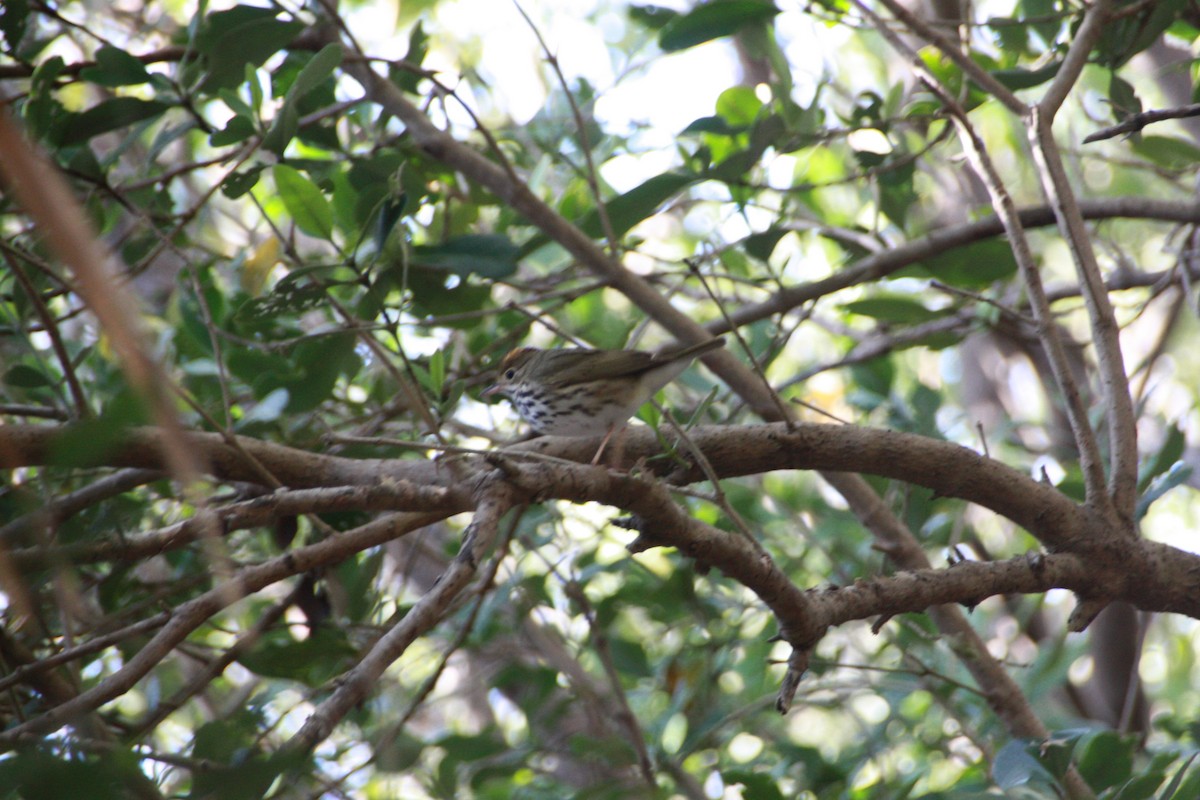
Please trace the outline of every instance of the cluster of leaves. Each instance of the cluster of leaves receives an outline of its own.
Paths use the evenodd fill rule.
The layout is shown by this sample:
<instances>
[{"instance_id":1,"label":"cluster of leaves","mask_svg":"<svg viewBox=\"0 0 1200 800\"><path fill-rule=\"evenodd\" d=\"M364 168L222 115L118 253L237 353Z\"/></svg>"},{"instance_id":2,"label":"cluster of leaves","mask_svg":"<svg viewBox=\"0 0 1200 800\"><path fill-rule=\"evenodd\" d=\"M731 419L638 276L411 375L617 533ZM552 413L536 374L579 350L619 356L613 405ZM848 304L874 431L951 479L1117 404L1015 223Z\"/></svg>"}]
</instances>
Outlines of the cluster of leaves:
<instances>
[{"instance_id":1,"label":"cluster of leaves","mask_svg":"<svg viewBox=\"0 0 1200 800\"><path fill-rule=\"evenodd\" d=\"M1199 699L1188 678L1195 655L1170 659L1156 751L1111 731L1081 731L1058 695L1080 646L1013 634L1038 653L1019 680L1062 732L1049 743L1010 741L975 693L951 691L972 679L927 619L912 619L865 643L858 629L829 637L805 687L804 711L780 720L769 708L784 652L754 598L666 553L627 557L607 520L551 506L514 515L493 582L398 663L388 688L356 711L313 758L296 758L274 747L355 658L420 596L457 547L461 526L449 523L409 550L361 552L321 577L328 590L257 595L214 616L149 677L133 702L104 710L117 742L81 730L0 759L0 791L23 797L130 796L147 776L178 795L236 797L285 792L280 776L301 774L307 792L399 789L435 797L561 797L585 785L595 797L628 796L644 748L664 789L740 787L744 796L976 798L997 786L1015 796L1056 797L1069 759L1103 798L1182 800L1200 792L1186 713ZM423 148L345 76L348 46L331 40L319 12L239 5L149 26L147 7L130 16L122 39L104 35L84 3L48 10L17 0L0 9L6 76L21 85L14 112L74 183L96 228L142 292L161 358L178 381L187 425L353 456L397 456L379 433L418 443L478 445L480 377L507 347L556 329L606 348L625 345L640 318L579 267L558 241ZM732 36L769 73L768 92L737 84L720 93L711 112L678 131L674 165L619 192L587 172L569 102L557 92L529 125L494 124L475 133L455 125L468 101L425 67L438 15L408 25L405 55L390 62L389 79L500 168L511 170L584 234L660 264L660 285L703 322L721 318L691 272L668 262L644 223L707 208L739 232L719 240L678 233L727 311L749 315L739 337L776 384L804 368L836 411L928 437L968 439L967 401L937 365L970 336L1022 341L1023 300L1011 251L997 235L964 235L903 263L888 254L909 242L931 241L948 213L977 205L958 195L936 202L956 152L932 94L855 75L836 75L802 100L786 48L774 34L781 8L763 0L712 0L685 12L645 5L626 9L627 36L654 60ZM0 522L29 519L48 501L88 487L145 414L37 230L7 196L0 198L0 323L4 414L72 421L47 467L4 476ZM92 605L90 637L121 631L111 647L80 657L75 689L94 687L146 643L136 624L213 588L223 572L199 543L147 562L116 559L39 568L7 597L5 639L28 609L40 609L29 649L44 658L76 636L73 604L54 592L55 577ZM691 514L733 530L732 510L801 585L850 581L881 566L869 535L810 479L770 475L724 486L724 504L690 499ZM1076 8L1048 0L1025 0L979 29L975 61L1011 89L1036 90L1057 74L1073 38ZM1192 46L1200 35L1180 1L1135 5L1098 42L1087 81L1119 120L1143 108L1127 68L1130 58L1167 36ZM82 545L166 526L196 512L169 481L154 475L120 496L55 521L54 546ZM873 482L933 551L968 541L1002 556L1028 544L1010 529L969 518L960 502ZM1144 135L1129 147L1135 164L1106 163L1115 191L1146 196L1190 192L1177 173L1200 154L1182 137ZM1074 452L1057 444L1054 416L1017 403L1011 425L989 432L993 452L1015 464L1061 463L1064 492L1079 485ZM1163 441L1142 470L1143 509L1188 479L1181 426L1156 416ZM323 534L306 520L296 530L254 529L230 535L222 559L251 565ZM708 420L743 421L738 401L703 377L688 377L680 394ZM931 48L924 65L979 115L990 114L987 94ZM979 627L1002 641L1005 624L1056 610L1032 605L980 610ZM592 123L586 128L595 158L631 151L631 142ZM586 719L614 695L626 701L642 742L614 721ZM857 23L847 2L814 3L831 28ZM4 722L42 710L37 694L19 687ZM5 548L48 546L35 528L19 527L0 541ZM322 515L321 524L344 531L369 517L361 510ZM847 36L856 59L886 65L874 41ZM812 295L760 312L755 308L805 281ZM221 504L263 491L232 482L212 493ZM223 668L194 689L195 665ZM797 254L838 268L809 273ZM590 117L588 87L571 89ZM1138 240L1167 241L1166 226ZM854 703L869 693L883 709ZM864 147L863 131L887 144Z\"/></svg>"}]
</instances>

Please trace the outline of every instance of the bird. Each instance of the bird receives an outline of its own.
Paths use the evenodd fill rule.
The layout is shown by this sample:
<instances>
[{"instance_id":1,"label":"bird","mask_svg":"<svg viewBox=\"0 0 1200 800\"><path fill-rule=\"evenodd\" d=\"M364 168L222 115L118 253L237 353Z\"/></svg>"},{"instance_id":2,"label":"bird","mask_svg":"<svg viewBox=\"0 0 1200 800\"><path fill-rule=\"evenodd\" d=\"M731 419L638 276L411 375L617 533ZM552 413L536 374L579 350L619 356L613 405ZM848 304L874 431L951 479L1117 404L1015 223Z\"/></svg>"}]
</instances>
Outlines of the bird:
<instances>
[{"instance_id":1,"label":"bird","mask_svg":"<svg viewBox=\"0 0 1200 800\"><path fill-rule=\"evenodd\" d=\"M579 348L542 349L525 347L513 349L499 362L496 381L483 392L483 396L501 395L507 397L517 412L540 434L574 437L605 436L591 463L597 464L613 434L623 429L630 418L661 389L681 374L695 358L724 346L724 338L714 338L694 345L657 354L633 350L598 350Z\"/></svg>"}]
</instances>

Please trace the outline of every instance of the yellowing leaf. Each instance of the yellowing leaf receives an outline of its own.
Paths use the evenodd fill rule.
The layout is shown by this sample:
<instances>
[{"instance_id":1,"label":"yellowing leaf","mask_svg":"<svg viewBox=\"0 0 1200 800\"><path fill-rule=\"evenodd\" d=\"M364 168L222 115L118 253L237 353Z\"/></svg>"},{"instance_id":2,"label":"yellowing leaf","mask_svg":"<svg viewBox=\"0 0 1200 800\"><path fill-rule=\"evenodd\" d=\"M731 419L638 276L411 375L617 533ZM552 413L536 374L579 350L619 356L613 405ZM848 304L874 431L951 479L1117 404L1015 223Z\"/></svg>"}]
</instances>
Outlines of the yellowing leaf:
<instances>
[{"instance_id":1,"label":"yellowing leaf","mask_svg":"<svg viewBox=\"0 0 1200 800\"><path fill-rule=\"evenodd\" d=\"M272 235L260 244L243 264L240 275L240 287L251 296L256 297L260 296L272 269L279 261L279 240Z\"/></svg>"}]
</instances>

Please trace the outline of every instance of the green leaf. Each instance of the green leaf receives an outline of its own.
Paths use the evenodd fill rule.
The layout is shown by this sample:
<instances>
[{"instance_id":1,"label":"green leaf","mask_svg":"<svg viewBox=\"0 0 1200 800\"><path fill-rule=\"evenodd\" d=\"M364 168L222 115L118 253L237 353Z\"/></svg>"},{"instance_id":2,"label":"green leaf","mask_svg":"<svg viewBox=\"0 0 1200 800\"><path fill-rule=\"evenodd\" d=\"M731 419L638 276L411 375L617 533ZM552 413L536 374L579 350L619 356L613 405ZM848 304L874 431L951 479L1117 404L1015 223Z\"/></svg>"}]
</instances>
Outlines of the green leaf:
<instances>
[{"instance_id":1,"label":"green leaf","mask_svg":"<svg viewBox=\"0 0 1200 800\"><path fill-rule=\"evenodd\" d=\"M25 364L16 364L7 370L3 377L3 382L7 385L18 388L40 388L53 385L52 381L40 370Z\"/></svg>"},{"instance_id":2,"label":"green leaf","mask_svg":"<svg viewBox=\"0 0 1200 800\"><path fill-rule=\"evenodd\" d=\"M1161 135L1147 135L1134 140L1131 147L1134 152L1149 159L1162 168L1173 171L1193 169L1200 161L1200 148L1181 138Z\"/></svg>"},{"instance_id":3,"label":"green leaf","mask_svg":"<svg viewBox=\"0 0 1200 800\"><path fill-rule=\"evenodd\" d=\"M1139 13L1124 15L1102 26L1100 38L1094 49L1097 61L1102 65L1114 69L1121 66L1138 53L1146 49L1159 38L1161 34L1171 26L1188 4L1188 0L1158 0L1142 7Z\"/></svg>"},{"instance_id":4,"label":"green leaf","mask_svg":"<svg viewBox=\"0 0 1200 800\"><path fill-rule=\"evenodd\" d=\"M1113 110L1113 115L1116 121L1120 122L1131 116L1138 114L1143 110L1141 101L1132 85L1120 77L1115 72L1110 76L1109 93L1109 100Z\"/></svg>"},{"instance_id":5,"label":"green leaf","mask_svg":"<svg viewBox=\"0 0 1200 800\"><path fill-rule=\"evenodd\" d=\"M682 134L707 133L731 137L746 130L745 126L734 126L724 116L713 115L696 119L681 131Z\"/></svg>"},{"instance_id":6,"label":"green leaf","mask_svg":"<svg viewBox=\"0 0 1200 800\"><path fill-rule=\"evenodd\" d=\"M238 115L230 118L224 129L213 133L209 140L210 145L214 147L222 147L242 142L256 134L254 123L249 118Z\"/></svg>"},{"instance_id":7,"label":"green leaf","mask_svg":"<svg viewBox=\"0 0 1200 800\"><path fill-rule=\"evenodd\" d=\"M296 135L299 128L299 104L302 99L330 77L343 58L343 50L340 44L332 43L323 48L304 64L290 86L271 126L263 140L263 147L271 152L282 155L287 146Z\"/></svg>"},{"instance_id":8,"label":"green leaf","mask_svg":"<svg viewBox=\"0 0 1200 800\"><path fill-rule=\"evenodd\" d=\"M1192 467L1182 462L1176 462L1165 473L1153 479L1138 500L1134 519L1139 520L1144 517L1152 503L1174 488L1187 482L1193 473Z\"/></svg>"},{"instance_id":9,"label":"green leaf","mask_svg":"<svg viewBox=\"0 0 1200 800\"><path fill-rule=\"evenodd\" d=\"M318 187L296 169L284 164L278 164L273 167L273 175L276 187L286 208L300 230L314 237L327 240L331 239L333 228L333 213L330 204Z\"/></svg>"},{"instance_id":10,"label":"green leaf","mask_svg":"<svg viewBox=\"0 0 1200 800\"><path fill-rule=\"evenodd\" d=\"M767 262L774 251L779 242L789 231L785 228L773 227L765 231L748 236L742 241L743 248L747 254L760 261Z\"/></svg>"},{"instance_id":11,"label":"green leaf","mask_svg":"<svg viewBox=\"0 0 1200 800\"><path fill-rule=\"evenodd\" d=\"M616 349L624 346L636 321L631 315L619 311L609 306L603 293L599 292L590 292L568 303L565 309L565 318L570 324L570 329L574 330L585 331L587 340L591 345L601 349Z\"/></svg>"},{"instance_id":12,"label":"green leaf","mask_svg":"<svg viewBox=\"0 0 1200 800\"><path fill-rule=\"evenodd\" d=\"M296 379L286 386L289 392L288 413L294 414L312 410L331 397L339 375L345 374L352 375L358 370L361 362L355 351L355 336L348 334L338 334L304 342L297 346L292 357L293 362L300 371Z\"/></svg>"},{"instance_id":13,"label":"green leaf","mask_svg":"<svg viewBox=\"0 0 1200 800\"><path fill-rule=\"evenodd\" d=\"M1056 731L1048 738L1040 743L1038 747L1037 758L1055 778L1061 779L1072 766L1072 758L1079 741L1091 733L1089 729L1076 728ZM1056 691L1062 686L1062 680L1066 680L1066 671L1070 666L1065 657L1061 665L1063 672L1061 680L1048 691Z\"/></svg>"},{"instance_id":14,"label":"green leaf","mask_svg":"<svg viewBox=\"0 0 1200 800\"><path fill-rule=\"evenodd\" d=\"M240 116L252 120L255 116L255 111L261 104L261 96L257 102L248 103L234 90L222 88L218 93L221 101L225 103L236 116ZM253 70L249 70L248 86L258 87L258 83L254 78Z\"/></svg>"},{"instance_id":15,"label":"green leaf","mask_svg":"<svg viewBox=\"0 0 1200 800\"><path fill-rule=\"evenodd\" d=\"M943 312L931 310L918 301L908 296L896 295L881 295L847 303L841 306L846 312L871 317L885 322L910 324L930 321L943 316Z\"/></svg>"},{"instance_id":16,"label":"green leaf","mask_svg":"<svg viewBox=\"0 0 1200 800\"><path fill-rule=\"evenodd\" d=\"M721 92L717 99L715 106L718 115L736 129L746 129L755 122L763 106L762 102L752 88L744 86L735 86Z\"/></svg>"},{"instance_id":17,"label":"green leaf","mask_svg":"<svg viewBox=\"0 0 1200 800\"><path fill-rule=\"evenodd\" d=\"M877 177L880 189L880 210L898 226L903 227L907 217L908 210L918 199L913 180L915 172L915 163L911 161L893 163L892 168L882 170ZM896 156L891 154L885 162L894 161Z\"/></svg>"},{"instance_id":18,"label":"green leaf","mask_svg":"<svg viewBox=\"0 0 1200 800\"><path fill-rule=\"evenodd\" d=\"M1186 443L1186 436L1177 424L1172 424L1168 429L1162 446L1143 463L1139 471L1138 486L1139 492L1145 491L1151 480L1159 476L1177 463L1182 457Z\"/></svg>"},{"instance_id":19,"label":"green leaf","mask_svg":"<svg viewBox=\"0 0 1200 800\"><path fill-rule=\"evenodd\" d=\"M96 136L126 127L135 123L159 116L171 107L169 103L143 100L132 97L118 97L107 100L88 110L70 117L62 130L60 144L65 145L81 144Z\"/></svg>"},{"instance_id":20,"label":"green leaf","mask_svg":"<svg viewBox=\"0 0 1200 800\"><path fill-rule=\"evenodd\" d=\"M218 797L222 800L258 800L266 795L272 784L287 768L283 763L285 759L292 760L291 753L268 757L257 753L240 761L233 766L199 772L195 777L189 798L196 800L207 800Z\"/></svg>"},{"instance_id":21,"label":"green leaf","mask_svg":"<svg viewBox=\"0 0 1200 800\"><path fill-rule=\"evenodd\" d=\"M404 68L397 65L389 66L389 79L402 90L408 92L415 92L422 77L420 71L414 68L421 66L428 52L429 44L429 36L424 30L422 22L418 20L409 37L408 48L403 58Z\"/></svg>"},{"instance_id":22,"label":"green leaf","mask_svg":"<svg viewBox=\"0 0 1200 800\"><path fill-rule=\"evenodd\" d=\"M0 5L0 33L3 37L5 45L5 51L9 53L16 52L25 35L30 7L28 0L8 0Z\"/></svg>"},{"instance_id":23,"label":"green leaf","mask_svg":"<svg viewBox=\"0 0 1200 800\"><path fill-rule=\"evenodd\" d=\"M441 395L446 376L445 371L445 355L444 350L440 349L432 354L429 360L429 387L434 394Z\"/></svg>"},{"instance_id":24,"label":"green leaf","mask_svg":"<svg viewBox=\"0 0 1200 800\"><path fill-rule=\"evenodd\" d=\"M1032 24L1021 22L1021 26L1028 25L1030 30L1039 37L1047 50L1052 49L1056 44L1063 27L1059 14L1058 0L1019 0L1017 5L1018 15L1023 19L1033 20Z\"/></svg>"},{"instance_id":25,"label":"green leaf","mask_svg":"<svg viewBox=\"0 0 1200 800\"><path fill-rule=\"evenodd\" d=\"M1015 274L1017 267L1015 258L1007 243L1001 239L991 239L955 248L926 259L918 266L902 271L907 274L923 274L948 284L964 288L975 289L985 288L997 281L1005 279Z\"/></svg>"},{"instance_id":26,"label":"green leaf","mask_svg":"<svg viewBox=\"0 0 1200 800\"><path fill-rule=\"evenodd\" d=\"M628 15L631 20L651 30L660 30L671 21L679 17L680 13L670 8L652 5L635 6L628 7Z\"/></svg>"},{"instance_id":27,"label":"green leaf","mask_svg":"<svg viewBox=\"0 0 1200 800\"><path fill-rule=\"evenodd\" d=\"M294 680L313 687L320 686L340 673L348 660L357 652L347 639L343 630L330 627L320 627L303 640L295 640L285 631L274 631L265 636L256 648L238 656L238 662L259 676Z\"/></svg>"},{"instance_id":28,"label":"green leaf","mask_svg":"<svg viewBox=\"0 0 1200 800\"><path fill-rule=\"evenodd\" d=\"M496 756L509 750L509 746L497 734L486 732L476 735L450 734L436 741L436 745L445 750L448 758L452 758L456 762L471 762Z\"/></svg>"},{"instance_id":29,"label":"green leaf","mask_svg":"<svg viewBox=\"0 0 1200 800\"><path fill-rule=\"evenodd\" d=\"M870 393L877 398L886 398L890 395L897 376L897 371L894 359L887 357L881 357L862 363L850 365L850 373L853 383L857 387L858 391Z\"/></svg>"},{"instance_id":30,"label":"green leaf","mask_svg":"<svg viewBox=\"0 0 1200 800\"><path fill-rule=\"evenodd\" d=\"M407 194L402 192L398 197L390 197L384 200L379 209L374 228L374 239L377 249L383 250L395 226L403 216L404 211L407 204Z\"/></svg>"},{"instance_id":31,"label":"green leaf","mask_svg":"<svg viewBox=\"0 0 1200 800\"><path fill-rule=\"evenodd\" d=\"M741 793L743 797L752 798L756 800L784 800L784 796L776 781L771 775L753 771L748 769L724 770L721 774L722 779L727 786L743 786L745 791Z\"/></svg>"},{"instance_id":32,"label":"green leaf","mask_svg":"<svg viewBox=\"0 0 1200 800\"><path fill-rule=\"evenodd\" d=\"M619 238L640 222L656 213L665 203L684 189L700 180L697 176L680 173L663 173L649 179L605 204L606 210L615 235ZM580 223L581 229L593 238L600 238L604 233L598 212L593 209Z\"/></svg>"},{"instance_id":33,"label":"green leaf","mask_svg":"<svg viewBox=\"0 0 1200 800\"><path fill-rule=\"evenodd\" d=\"M235 199L250 191L259 181L263 167L259 165L250 168L242 172L233 172L223 181L221 189L223 195L230 199Z\"/></svg>"},{"instance_id":34,"label":"green leaf","mask_svg":"<svg viewBox=\"0 0 1200 800\"><path fill-rule=\"evenodd\" d=\"M61 56L52 56L44 61L35 68L30 80L29 97L21 107L21 114L32 136L39 138L45 138L52 143L61 135L61 128L71 117L56 97L56 81L65 69L65 62Z\"/></svg>"},{"instance_id":35,"label":"green leaf","mask_svg":"<svg viewBox=\"0 0 1200 800\"><path fill-rule=\"evenodd\" d=\"M130 392L124 391L111 398L98 417L77 422L63 428L51 441L49 461L55 465L81 467L100 464L127 443L129 430L136 425L144 424L148 418L142 400Z\"/></svg>"},{"instance_id":36,"label":"green leaf","mask_svg":"<svg viewBox=\"0 0 1200 800\"><path fill-rule=\"evenodd\" d=\"M1100 791L1122 783L1131 777L1133 769L1133 752L1137 744L1133 737L1124 737L1113 731L1100 731L1083 739L1079 745L1077 766L1085 779L1094 790Z\"/></svg>"},{"instance_id":37,"label":"green leaf","mask_svg":"<svg viewBox=\"0 0 1200 800\"><path fill-rule=\"evenodd\" d=\"M1062 61L1056 61L1035 70L1029 70L1021 68L999 69L990 72L998 81L1011 90L1019 90L1031 88L1052 80L1058 72L1062 65Z\"/></svg>"},{"instance_id":38,"label":"green leaf","mask_svg":"<svg viewBox=\"0 0 1200 800\"><path fill-rule=\"evenodd\" d=\"M1021 787L1035 782L1054 784L1054 778L1041 763L1029 753L1029 742L1015 740L1007 743L996 755L992 768L993 777L999 787L1006 790Z\"/></svg>"},{"instance_id":39,"label":"green leaf","mask_svg":"<svg viewBox=\"0 0 1200 800\"><path fill-rule=\"evenodd\" d=\"M491 296L491 287L475 285L465 278L453 286L447 286L447 271L424 268L414 266L409 268L406 277L406 286L412 294L414 315L421 317L461 313L480 310ZM450 327L473 328L479 323L468 319L450 325Z\"/></svg>"},{"instance_id":40,"label":"green leaf","mask_svg":"<svg viewBox=\"0 0 1200 800\"><path fill-rule=\"evenodd\" d=\"M17 751L0 764L5 769L0 775L6 787L4 797L36 798L50 800L61 798L87 798L91 800L118 800L129 796L128 787L143 776L138 771L136 758L127 750L117 748L105 752L102 757L64 759L39 749L26 749Z\"/></svg>"},{"instance_id":41,"label":"green leaf","mask_svg":"<svg viewBox=\"0 0 1200 800\"><path fill-rule=\"evenodd\" d=\"M262 145L264 149L277 155L282 156L287 146L296 135L299 129L299 114L294 103L285 102L278 110L270 128L264 136Z\"/></svg>"},{"instance_id":42,"label":"green leaf","mask_svg":"<svg viewBox=\"0 0 1200 800\"><path fill-rule=\"evenodd\" d=\"M495 280L509 276L516 272L519 248L506 237L498 234L470 234L453 238L440 245L413 247L412 264L424 268L449 272L462 276L473 274Z\"/></svg>"},{"instance_id":43,"label":"green leaf","mask_svg":"<svg viewBox=\"0 0 1200 800\"><path fill-rule=\"evenodd\" d=\"M271 423L280 419L290 402L290 394L287 389L279 388L269 393L253 406L238 422L238 430L244 432L250 425L265 423Z\"/></svg>"},{"instance_id":44,"label":"green leaf","mask_svg":"<svg viewBox=\"0 0 1200 800\"><path fill-rule=\"evenodd\" d=\"M224 764L228 763L242 754L255 748L261 735L264 721L260 712L254 709L241 707L220 718L203 724L195 730L192 754L196 757Z\"/></svg>"},{"instance_id":45,"label":"green leaf","mask_svg":"<svg viewBox=\"0 0 1200 800\"><path fill-rule=\"evenodd\" d=\"M1152 797L1165 778L1164 774L1156 772L1150 772L1133 777L1124 783L1112 798L1112 800L1147 800Z\"/></svg>"},{"instance_id":46,"label":"green leaf","mask_svg":"<svg viewBox=\"0 0 1200 800\"><path fill-rule=\"evenodd\" d=\"M622 676L632 679L651 678L655 673L642 642L621 637L612 637L609 643L614 665Z\"/></svg>"},{"instance_id":47,"label":"green leaf","mask_svg":"<svg viewBox=\"0 0 1200 800\"><path fill-rule=\"evenodd\" d=\"M665 52L679 51L718 38L736 33L743 27L753 23L764 23L781 12L770 0L713 0L667 22L660 31L659 46Z\"/></svg>"},{"instance_id":48,"label":"green leaf","mask_svg":"<svg viewBox=\"0 0 1200 800\"><path fill-rule=\"evenodd\" d=\"M96 65L82 69L80 73L81 78L92 83L108 87L139 85L150 80L150 76L142 62L128 52L106 44L98 50L95 55Z\"/></svg>"},{"instance_id":49,"label":"green leaf","mask_svg":"<svg viewBox=\"0 0 1200 800\"><path fill-rule=\"evenodd\" d=\"M221 87L231 88L243 80L245 64L260 66L273 54L291 42L307 26L297 21L280 21L274 9L241 5L207 15L195 40L196 49L205 56L204 65L207 71L201 89L212 92Z\"/></svg>"},{"instance_id":50,"label":"green leaf","mask_svg":"<svg viewBox=\"0 0 1200 800\"><path fill-rule=\"evenodd\" d=\"M1191 798L1200 797L1200 769L1191 770L1189 775L1189 769L1197 757L1196 753L1192 754L1165 789L1162 795L1162 800L1187 800Z\"/></svg>"},{"instance_id":51,"label":"green leaf","mask_svg":"<svg viewBox=\"0 0 1200 800\"><path fill-rule=\"evenodd\" d=\"M302 68L289 89L287 95L297 102L331 76L336 68L343 62L343 47L337 43L332 43L325 46L312 57Z\"/></svg>"}]
</instances>

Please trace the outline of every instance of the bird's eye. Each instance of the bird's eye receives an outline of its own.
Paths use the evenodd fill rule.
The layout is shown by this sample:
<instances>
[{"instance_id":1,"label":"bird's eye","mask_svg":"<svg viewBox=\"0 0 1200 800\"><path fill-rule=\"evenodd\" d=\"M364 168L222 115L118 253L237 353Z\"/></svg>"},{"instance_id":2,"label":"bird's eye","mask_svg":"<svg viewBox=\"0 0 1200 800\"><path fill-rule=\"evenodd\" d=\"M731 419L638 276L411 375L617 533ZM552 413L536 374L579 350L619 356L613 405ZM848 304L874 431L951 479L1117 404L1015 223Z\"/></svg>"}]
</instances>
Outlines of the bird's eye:
<instances>
[{"instance_id":1,"label":"bird's eye","mask_svg":"<svg viewBox=\"0 0 1200 800\"><path fill-rule=\"evenodd\" d=\"M505 371L504 376L506 380L512 380L515 376L515 370L511 368Z\"/></svg>"}]
</instances>

